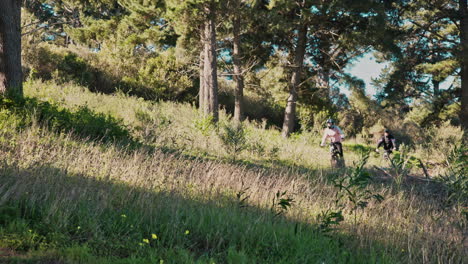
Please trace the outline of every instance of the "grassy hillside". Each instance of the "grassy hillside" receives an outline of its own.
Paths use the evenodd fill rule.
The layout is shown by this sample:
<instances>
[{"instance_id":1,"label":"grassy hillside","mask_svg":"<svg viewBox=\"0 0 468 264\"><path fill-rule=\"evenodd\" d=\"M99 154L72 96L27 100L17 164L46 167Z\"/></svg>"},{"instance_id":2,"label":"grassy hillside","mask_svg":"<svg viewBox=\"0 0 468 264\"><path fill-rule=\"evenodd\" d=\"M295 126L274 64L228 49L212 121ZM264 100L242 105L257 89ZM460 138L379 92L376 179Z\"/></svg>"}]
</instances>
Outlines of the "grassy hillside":
<instances>
[{"instance_id":1,"label":"grassy hillside","mask_svg":"<svg viewBox=\"0 0 468 264\"><path fill-rule=\"evenodd\" d=\"M221 125L217 129L199 115L192 105L161 102L153 103L123 95L99 95L75 85L58 86L52 83L30 82L25 84L26 100L21 102L2 100L0 115L0 178L0 261L7 263L409 263L462 263L466 250L466 220L462 214L466 203L447 198L448 189L436 181L425 180L418 176L423 172L408 159L384 173L374 167L386 166L376 154L364 159L361 154L371 148L352 142L347 143L345 154L348 169L330 170L327 149L317 147L321 136L308 133L294 135L288 140L282 139L278 131L266 129L262 123L246 122L236 138L227 136L233 128L225 114L221 114Z\"/></svg>"}]
</instances>

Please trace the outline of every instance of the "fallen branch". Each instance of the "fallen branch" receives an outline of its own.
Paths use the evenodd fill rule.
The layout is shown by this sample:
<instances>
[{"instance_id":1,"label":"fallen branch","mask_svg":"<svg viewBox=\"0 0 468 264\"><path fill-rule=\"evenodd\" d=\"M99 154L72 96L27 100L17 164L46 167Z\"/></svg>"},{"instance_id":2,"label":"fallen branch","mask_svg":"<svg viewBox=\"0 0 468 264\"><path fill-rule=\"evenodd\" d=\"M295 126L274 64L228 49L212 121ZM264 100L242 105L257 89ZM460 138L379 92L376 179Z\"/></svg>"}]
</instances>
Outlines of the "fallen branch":
<instances>
[{"instance_id":1,"label":"fallen branch","mask_svg":"<svg viewBox=\"0 0 468 264\"><path fill-rule=\"evenodd\" d=\"M418 159L419 162L423 170L424 174L426 178L427 179L431 178L430 177L425 166L424 165L421 159Z\"/></svg>"},{"instance_id":2,"label":"fallen branch","mask_svg":"<svg viewBox=\"0 0 468 264\"><path fill-rule=\"evenodd\" d=\"M393 176L383 169L374 165L374 169L375 168L380 171L387 175L388 176L392 178L393 178Z\"/></svg>"}]
</instances>

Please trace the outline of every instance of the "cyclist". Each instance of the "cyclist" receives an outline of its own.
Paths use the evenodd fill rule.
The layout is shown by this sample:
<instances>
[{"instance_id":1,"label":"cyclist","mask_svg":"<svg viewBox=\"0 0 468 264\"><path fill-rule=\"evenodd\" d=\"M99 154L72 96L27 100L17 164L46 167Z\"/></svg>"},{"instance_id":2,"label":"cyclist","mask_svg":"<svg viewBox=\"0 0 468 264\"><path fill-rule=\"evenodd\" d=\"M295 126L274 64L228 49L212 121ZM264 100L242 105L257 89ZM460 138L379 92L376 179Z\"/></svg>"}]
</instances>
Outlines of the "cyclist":
<instances>
[{"instance_id":1,"label":"cyclist","mask_svg":"<svg viewBox=\"0 0 468 264\"><path fill-rule=\"evenodd\" d=\"M334 120L330 118L327 121L327 127L324 131L324 134L320 146L325 146L325 143L328 138L330 138L332 146L338 150L339 154L340 157L343 158L343 152L342 145L341 143L345 136L344 134L338 126L334 125Z\"/></svg>"},{"instance_id":2,"label":"cyclist","mask_svg":"<svg viewBox=\"0 0 468 264\"><path fill-rule=\"evenodd\" d=\"M395 139L388 129L385 129L384 131L384 135L380 138L377 145L376 152L379 152L379 149L382 145L386 154L388 155L392 153L392 150L396 150L396 146Z\"/></svg>"}]
</instances>

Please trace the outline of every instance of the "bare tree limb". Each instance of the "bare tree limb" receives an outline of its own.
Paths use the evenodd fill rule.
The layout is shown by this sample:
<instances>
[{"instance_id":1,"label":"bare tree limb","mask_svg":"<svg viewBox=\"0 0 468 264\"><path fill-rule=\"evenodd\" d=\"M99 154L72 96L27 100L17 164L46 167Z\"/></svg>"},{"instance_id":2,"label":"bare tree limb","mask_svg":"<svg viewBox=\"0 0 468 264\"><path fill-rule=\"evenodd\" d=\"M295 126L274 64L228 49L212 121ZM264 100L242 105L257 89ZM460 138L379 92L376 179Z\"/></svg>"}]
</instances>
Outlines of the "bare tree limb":
<instances>
[{"instance_id":1,"label":"bare tree limb","mask_svg":"<svg viewBox=\"0 0 468 264\"><path fill-rule=\"evenodd\" d=\"M420 24L417 22L411 20L410 22L415 25L427 31L444 40L445 41L458 45L459 43L453 40L451 40L430 29L430 25L428 26L424 26Z\"/></svg>"},{"instance_id":2,"label":"bare tree limb","mask_svg":"<svg viewBox=\"0 0 468 264\"><path fill-rule=\"evenodd\" d=\"M27 35L38 31L44 29L46 29L46 27L39 27L35 29L22 34L21 36ZM55 25L61 24L65 24L68 22L55 22L57 23L47 24L48 27Z\"/></svg>"}]
</instances>

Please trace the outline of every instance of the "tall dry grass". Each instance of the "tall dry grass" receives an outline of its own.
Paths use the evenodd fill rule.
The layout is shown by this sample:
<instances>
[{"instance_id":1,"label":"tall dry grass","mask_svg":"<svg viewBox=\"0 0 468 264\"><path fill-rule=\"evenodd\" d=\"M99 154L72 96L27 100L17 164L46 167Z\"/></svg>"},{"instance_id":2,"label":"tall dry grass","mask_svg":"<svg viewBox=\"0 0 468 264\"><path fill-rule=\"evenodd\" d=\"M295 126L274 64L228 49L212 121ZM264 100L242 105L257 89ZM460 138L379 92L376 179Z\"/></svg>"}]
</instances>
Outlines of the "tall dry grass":
<instances>
[{"instance_id":1,"label":"tall dry grass","mask_svg":"<svg viewBox=\"0 0 468 264\"><path fill-rule=\"evenodd\" d=\"M105 212L126 201L132 201L134 207L146 209L141 218L152 219L163 206L174 207L171 218L182 212L176 208L186 201L214 204L220 207L236 208L236 195L243 190L247 206L266 212L267 219L273 197L277 191L286 191L294 200L293 206L284 214L291 221L318 225L315 215L333 205L334 189L328 179L333 172L322 170L299 171L292 168L277 169L263 168L253 168L249 165L227 164L216 160L196 159L189 160L181 155L172 155L157 151L151 154L137 151L126 151L112 145L84 144L69 135L63 135L58 138L32 127L18 135L14 146L3 144L1 149L4 160L1 199L3 203L27 196L28 208L40 207L44 203L53 203L46 214L50 217L58 217L55 224L67 226L73 213L80 204L73 203L91 198L94 207L89 217L98 219ZM461 263L466 250L465 239L457 207L446 208L441 199L429 184L407 182L407 187L399 189L390 182L380 182L376 178L373 189L385 197L383 204L372 204L358 216L358 225L353 225L350 214L345 215L346 220L336 232L349 235L345 240L349 250L367 250L377 255L388 254L392 259L404 262L445 263ZM123 183L131 189L118 194L118 200L110 196L115 194L114 187L96 188L91 181L84 185L78 181L65 181L58 175L44 173L43 168L50 168L73 179L73 175L81 175L85 178L100 181ZM175 194L180 200L174 201L171 195L162 199L151 199L153 193ZM23 171L30 171L28 177L21 178ZM148 191L136 194L132 190L138 189ZM195 231L197 227L191 226L191 230ZM39 177L34 177L33 173L38 173Z\"/></svg>"},{"instance_id":2,"label":"tall dry grass","mask_svg":"<svg viewBox=\"0 0 468 264\"><path fill-rule=\"evenodd\" d=\"M229 162L214 128L204 135L194 125L194 120L199 118L195 109L188 105L165 103L153 104L124 96L95 95L71 86L60 88L63 93L55 92L59 87L49 84L35 83L25 89L27 94L57 102L71 109L76 105L85 104L96 112L107 113L122 119L134 136L152 148L127 149L118 144L87 141L76 137L71 133L55 134L39 124L20 130L5 130L1 132L0 154L2 158L0 198L0 205L13 204L19 200L23 209L32 211L44 208L40 220L50 223L60 232L78 225L87 232L79 235L83 241L107 230L118 230L118 235L127 234L136 245L144 239L141 235L157 232L166 247L187 249L196 260L198 252L210 252L215 256L234 246L237 257L254 258L256 252L261 256L267 255L266 248L275 247L275 236L281 237L271 261L303 261L333 263L339 262L438 263L462 263L467 252L466 223L461 216L462 205L445 203L444 190L438 183L409 178L399 185L368 166L373 179L369 189L385 198L382 203L372 203L364 210L358 211L357 222L351 221L350 205L345 211L345 220L328 239L317 230L319 213L333 207L336 190L330 180L350 172L329 170L326 150L317 148L310 135L304 134L287 141L281 140L277 131L265 130L253 124L247 124L251 138L266 146L274 145L279 148L276 156L262 156L246 151L242 152L242 162ZM274 216L278 208L271 205L277 191L285 192L294 202L279 218ZM98 253L106 255L116 251L123 256L139 250L109 246L108 251L99 248ZM140 229L133 238L131 228L120 224L119 214L131 216L133 226ZM321 249L320 240L331 248L320 254L315 251ZM186 239L182 234L189 229L197 238ZM115 223L116 227L101 223L102 218ZM358 154L349 154L348 158L358 160ZM155 134L151 140L144 140L149 133ZM304 232L297 235L297 226Z\"/></svg>"}]
</instances>

